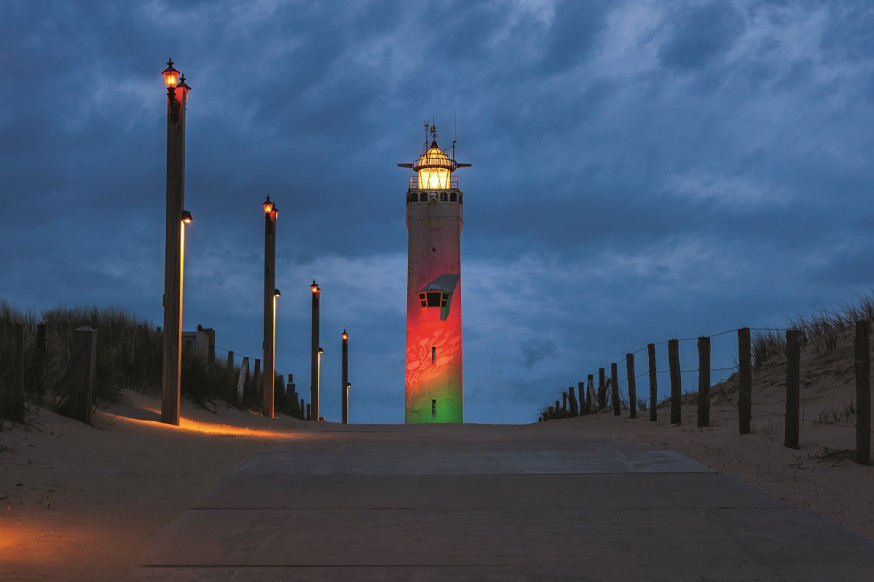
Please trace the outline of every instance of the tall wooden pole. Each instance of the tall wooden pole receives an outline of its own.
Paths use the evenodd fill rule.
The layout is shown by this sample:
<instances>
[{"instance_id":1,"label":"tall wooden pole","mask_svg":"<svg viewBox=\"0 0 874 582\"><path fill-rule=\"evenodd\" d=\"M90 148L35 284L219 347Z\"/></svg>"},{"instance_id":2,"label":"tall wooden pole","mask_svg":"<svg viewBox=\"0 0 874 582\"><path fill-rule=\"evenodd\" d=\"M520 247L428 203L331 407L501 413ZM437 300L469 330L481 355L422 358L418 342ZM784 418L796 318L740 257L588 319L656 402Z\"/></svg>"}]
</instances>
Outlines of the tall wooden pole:
<instances>
[{"instance_id":1,"label":"tall wooden pole","mask_svg":"<svg viewBox=\"0 0 874 582\"><path fill-rule=\"evenodd\" d=\"M348 424L348 335L345 328L341 336L342 340L342 391L341 395L342 401L342 424Z\"/></svg>"},{"instance_id":2,"label":"tall wooden pole","mask_svg":"<svg viewBox=\"0 0 874 582\"><path fill-rule=\"evenodd\" d=\"M275 268L276 256L276 224L278 211L275 205L268 196L262 206L265 218L264 286L263 295L264 306L263 321L263 359L264 363L263 386L263 416L270 418L274 418L275 396L275 345L276 323L276 307L277 293L275 288L276 280Z\"/></svg>"},{"instance_id":3,"label":"tall wooden pole","mask_svg":"<svg viewBox=\"0 0 874 582\"><path fill-rule=\"evenodd\" d=\"M163 353L161 422L178 426L179 420L181 376L181 352L183 285L183 230L185 154L185 118L188 92L190 88L185 83L183 78L168 82L167 167L166 176L166 213L165 274L163 304ZM172 67L172 60L168 64L168 72Z\"/></svg>"},{"instance_id":4,"label":"tall wooden pole","mask_svg":"<svg viewBox=\"0 0 874 582\"><path fill-rule=\"evenodd\" d=\"M311 344L311 399L310 403L311 411L310 419L318 422L319 416L319 366L320 362L319 349L319 316L320 288L314 279L311 286L312 298L312 321Z\"/></svg>"}]
</instances>

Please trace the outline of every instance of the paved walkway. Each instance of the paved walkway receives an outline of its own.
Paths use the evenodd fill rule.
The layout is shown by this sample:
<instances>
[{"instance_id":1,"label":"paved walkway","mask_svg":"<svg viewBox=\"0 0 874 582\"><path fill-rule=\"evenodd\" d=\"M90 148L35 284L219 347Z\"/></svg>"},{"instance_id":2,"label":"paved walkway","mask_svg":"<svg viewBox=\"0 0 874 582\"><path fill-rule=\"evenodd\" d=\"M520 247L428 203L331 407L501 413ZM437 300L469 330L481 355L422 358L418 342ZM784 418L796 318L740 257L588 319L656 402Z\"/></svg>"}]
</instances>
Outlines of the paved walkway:
<instances>
[{"instance_id":1,"label":"paved walkway","mask_svg":"<svg viewBox=\"0 0 874 582\"><path fill-rule=\"evenodd\" d=\"M678 454L638 444L567 433L547 426L371 426L327 427L248 458L198 504L165 527L146 551L136 578L139 582L292 580L311 581L402 581L645 580L686 581L711 580L874 581L874 545L807 510L790 508L775 498Z\"/></svg>"}]
</instances>

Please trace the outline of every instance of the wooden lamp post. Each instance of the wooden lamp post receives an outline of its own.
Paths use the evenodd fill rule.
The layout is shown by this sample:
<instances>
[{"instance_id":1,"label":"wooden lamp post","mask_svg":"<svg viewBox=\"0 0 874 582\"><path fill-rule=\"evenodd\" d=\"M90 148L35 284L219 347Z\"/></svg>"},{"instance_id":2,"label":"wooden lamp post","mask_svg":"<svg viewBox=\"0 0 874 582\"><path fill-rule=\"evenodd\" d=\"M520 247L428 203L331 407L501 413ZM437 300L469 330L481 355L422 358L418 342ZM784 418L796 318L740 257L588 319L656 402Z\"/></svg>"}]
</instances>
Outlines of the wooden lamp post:
<instances>
[{"instance_id":1,"label":"wooden lamp post","mask_svg":"<svg viewBox=\"0 0 874 582\"><path fill-rule=\"evenodd\" d=\"M184 209L185 131L185 116L189 87L185 82L185 78L173 66L172 60L168 60L167 67L162 73L167 88L168 114L167 137L165 271L163 305L163 353L161 422L178 425L179 419L181 375L181 352L183 285L183 260L184 226L192 217Z\"/></svg>"},{"instance_id":2,"label":"wooden lamp post","mask_svg":"<svg viewBox=\"0 0 874 582\"><path fill-rule=\"evenodd\" d=\"M276 225L278 210L268 195L262 206L265 219L264 298L263 349L264 372L263 377L263 416L270 418L274 418L275 386L275 344L276 322L276 299L280 295L275 286Z\"/></svg>"}]
</instances>

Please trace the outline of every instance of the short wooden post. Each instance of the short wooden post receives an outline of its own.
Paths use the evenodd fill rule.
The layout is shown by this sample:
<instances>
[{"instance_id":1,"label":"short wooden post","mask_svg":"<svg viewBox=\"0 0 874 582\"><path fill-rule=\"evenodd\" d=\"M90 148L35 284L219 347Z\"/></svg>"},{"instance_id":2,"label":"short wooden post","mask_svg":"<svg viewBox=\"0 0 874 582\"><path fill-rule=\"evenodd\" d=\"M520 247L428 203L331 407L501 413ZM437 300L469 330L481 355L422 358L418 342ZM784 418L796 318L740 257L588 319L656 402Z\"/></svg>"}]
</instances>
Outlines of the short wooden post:
<instances>
[{"instance_id":1,"label":"short wooden post","mask_svg":"<svg viewBox=\"0 0 874 582\"><path fill-rule=\"evenodd\" d=\"M786 331L786 401L784 447L798 449L799 445L800 401L800 352L801 334L799 330L792 329Z\"/></svg>"},{"instance_id":2,"label":"short wooden post","mask_svg":"<svg viewBox=\"0 0 874 582\"><path fill-rule=\"evenodd\" d=\"M15 323L13 327L12 350L12 370L11 386L8 418L16 422L21 422L25 420L24 373L24 359L23 355L24 335L24 328L22 323Z\"/></svg>"},{"instance_id":3,"label":"short wooden post","mask_svg":"<svg viewBox=\"0 0 874 582\"><path fill-rule=\"evenodd\" d=\"M302 420L307 420L307 411L304 398L300 398L299 418Z\"/></svg>"},{"instance_id":4,"label":"short wooden post","mask_svg":"<svg viewBox=\"0 0 874 582\"><path fill-rule=\"evenodd\" d=\"M306 407L306 420L308 421L312 420L312 413L311 404L307 402Z\"/></svg>"},{"instance_id":5,"label":"short wooden post","mask_svg":"<svg viewBox=\"0 0 874 582\"><path fill-rule=\"evenodd\" d=\"M549 406L547 412L547 419L549 419L554 418L555 414L555 409L553 406Z\"/></svg>"},{"instance_id":6,"label":"short wooden post","mask_svg":"<svg viewBox=\"0 0 874 582\"><path fill-rule=\"evenodd\" d=\"M870 377L870 323L868 319L856 321L855 352L856 404L856 462L865 465L870 463L871 400Z\"/></svg>"},{"instance_id":7,"label":"short wooden post","mask_svg":"<svg viewBox=\"0 0 874 582\"><path fill-rule=\"evenodd\" d=\"M649 418L650 421L657 421L657 378L656 357L655 344L650 343L647 347L648 353L648 359L649 385L650 389L649 400L650 411Z\"/></svg>"},{"instance_id":8,"label":"short wooden post","mask_svg":"<svg viewBox=\"0 0 874 582\"><path fill-rule=\"evenodd\" d=\"M275 376L274 405L274 410L283 410L285 406L285 384L284 375L278 374Z\"/></svg>"},{"instance_id":9,"label":"short wooden post","mask_svg":"<svg viewBox=\"0 0 874 582\"><path fill-rule=\"evenodd\" d=\"M577 387L577 392L579 396L579 414L583 415L587 413L586 406L586 397L585 382L579 381Z\"/></svg>"},{"instance_id":10,"label":"short wooden post","mask_svg":"<svg viewBox=\"0 0 874 582\"><path fill-rule=\"evenodd\" d=\"M240 371L237 380L236 387L237 391L236 394L239 401L242 401L244 394L245 382L248 375L248 369L249 361L248 357L243 357L241 362Z\"/></svg>"},{"instance_id":11,"label":"short wooden post","mask_svg":"<svg viewBox=\"0 0 874 582\"><path fill-rule=\"evenodd\" d=\"M599 368L598 400L597 404L599 410L605 409L607 405L605 370L604 368Z\"/></svg>"},{"instance_id":12,"label":"short wooden post","mask_svg":"<svg viewBox=\"0 0 874 582\"><path fill-rule=\"evenodd\" d=\"M626 366L628 387L629 399L629 418L633 419L637 417L637 407L636 384L635 372L634 355L631 353L626 353Z\"/></svg>"},{"instance_id":13,"label":"short wooden post","mask_svg":"<svg viewBox=\"0 0 874 582\"><path fill-rule=\"evenodd\" d=\"M71 350L71 357L67 374L68 380L68 399L66 409L67 416L86 423L90 424L91 405L96 373L96 348L97 336L95 330L86 326L74 329Z\"/></svg>"},{"instance_id":14,"label":"short wooden post","mask_svg":"<svg viewBox=\"0 0 874 582\"><path fill-rule=\"evenodd\" d=\"M234 351L228 351L227 356L227 367L229 370L233 370L234 366Z\"/></svg>"},{"instance_id":15,"label":"short wooden post","mask_svg":"<svg viewBox=\"0 0 874 582\"><path fill-rule=\"evenodd\" d=\"M698 379L697 418L697 427L709 427L711 371L710 355L711 355L710 337L698 337L698 352L699 356Z\"/></svg>"},{"instance_id":16,"label":"short wooden post","mask_svg":"<svg viewBox=\"0 0 874 582\"><path fill-rule=\"evenodd\" d=\"M618 376L618 363L611 363L611 382L612 386L611 389L612 407L614 412L614 416L621 416L621 407Z\"/></svg>"},{"instance_id":17,"label":"short wooden post","mask_svg":"<svg viewBox=\"0 0 874 582\"><path fill-rule=\"evenodd\" d=\"M594 391L594 375L590 373L587 377L586 400L586 413L589 414L593 412L593 408L595 404Z\"/></svg>"},{"instance_id":18,"label":"short wooden post","mask_svg":"<svg viewBox=\"0 0 874 582\"><path fill-rule=\"evenodd\" d=\"M681 396L682 392L681 383L681 373L679 355L679 343L677 339L670 339L668 344L671 391L671 424L677 425L681 424Z\"/></svg>"},{"instance_id":19,"label":"short wooden post","mask_svg":"<svg viewBox=\"0 0 874 582\"><path fill-rule=\"evenodd\" d=\"M561 410L560 401L556 399L555 403L555 407L554 408L556 417L559 417Z\"/></svg>"},{"instance_id":20,"label":"short wooden post","mask_svg":"<svg viewBox=\"0 0 874 582\"><path fill-rule=\"evenodd\" d=\"M562 400L562 413L567 415L568 411L568 401L569 399L568 394L565 390L562 395L563 399Z\"/></svg>"},{"instance_id":21,"label":"short wooden post","mask_svg":"<svg viewBox=\"0 0 874 582\"><path fill-rule=\"evenodd\" d=\"M41 395L45 388L45 373L47 346L47 329L46 324L37 324L36 344L35 373L33 377L37 383L37 389Z\"/></svg>"},{"instance_id":22,"label":"short wooden post","mask_svg":"<svg viewBox=\"0 0 874 582\"><path fill-rule=\"evenodd\" d=\"M739 434L743 435L752 433L751 424L751 403L752 381L751 350L750 328L740 328L738 332L738 408Z\"/></svg>"},{"instance_id":23,"label":"short wooden post","mask_svg":"<svg viewBox=\"0 0 874 582\"><path fill-rule=\"evenodd\" d=\"M289 373L288 376L286 391L287 414L293 417L297 416L296 411L297 408L298 396L296 392L296 385L293 380L293 374Z\"/></svg>"},{"instance_id":24,"label":"short wooden post","mask_svg":"<svg viewBox=\"0 0 874 582\"><path fill-rule=\"evenodd\" d=\"M574 386L569 386L568 390L570 405L570 413L573 418L579 415L579 407L577 397L574 390Z\"/></svg>"}]
</instances>

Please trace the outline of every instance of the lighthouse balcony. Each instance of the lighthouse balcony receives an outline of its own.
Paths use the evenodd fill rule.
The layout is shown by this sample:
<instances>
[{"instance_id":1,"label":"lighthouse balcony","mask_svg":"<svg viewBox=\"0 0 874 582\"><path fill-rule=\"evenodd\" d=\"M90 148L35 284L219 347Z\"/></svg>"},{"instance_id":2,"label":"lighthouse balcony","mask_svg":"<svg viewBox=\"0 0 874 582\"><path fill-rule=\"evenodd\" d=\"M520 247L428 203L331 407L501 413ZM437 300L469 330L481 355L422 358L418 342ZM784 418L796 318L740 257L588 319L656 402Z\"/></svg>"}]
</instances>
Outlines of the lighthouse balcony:
<instances>
[{"instance_id":1,"label":"lighthouse balcony","mask_svg":"<svg viewBox=\"0 0 874 582\"><path fill-rule=\"evenodd\" d=\"M426 189L438 189L437 186L442 186L442 183L431 184L436 188L432 188L426 184L420 184L422 181L419 176L414 175L409 178L409 190ZM456 189L459 187L458 182L458 177L454 175L450 175L448 182L448 188L438 188L441 189Z\"/></svg>"},{"instance_id":2,"label":"lighthouse balcony","mask_svg":"<svg viewBox=\"0 0 874 582\"><path fill-rule=\"evenodd\" d=\"M410 203L422 202L420 203L435 202L454 202L463 203L463 194L456 189L448 190L429 191L425 190L415 190L411 189L407 194L407 202Z\"/></svg>"}]
</instances>

